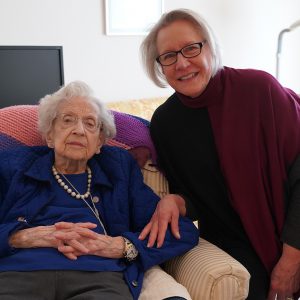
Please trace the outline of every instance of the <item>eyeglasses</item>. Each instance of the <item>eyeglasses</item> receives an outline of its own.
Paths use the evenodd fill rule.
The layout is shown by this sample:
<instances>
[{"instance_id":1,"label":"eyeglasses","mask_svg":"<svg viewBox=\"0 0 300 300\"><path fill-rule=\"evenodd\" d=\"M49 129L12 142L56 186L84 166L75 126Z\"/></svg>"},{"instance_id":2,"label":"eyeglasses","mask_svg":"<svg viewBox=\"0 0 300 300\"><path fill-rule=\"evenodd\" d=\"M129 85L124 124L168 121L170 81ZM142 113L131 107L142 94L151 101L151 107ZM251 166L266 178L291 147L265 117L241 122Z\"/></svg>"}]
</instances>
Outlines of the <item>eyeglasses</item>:
<instances>
[{"instance_id":1,"label":"eyeglasses","mask_svg":"<svg viewBox=\"0 0 300 300\"><path fill-rule=\"evenodd\" d=\"M58 115L56 118L61 126L65 129L69 128L74 127L78 124L78 120L81 119L82 124L85 129L91 132L96 132L97 130L100 126L100 124L95 117L89 116L81 118L74 114L70 113L65 113Z\"/></svg>"},{"instance_id":2,"label":"eyeglasses","mask_svg":"<svg viewBox=\"0 0 300 300\"><path fill-rule=\"evenodd\" d=\"M205 39L204 41L188 45L177 51L173 51L165 53L161 55L156 58L156 61L163 66L169 66L177 62L177 57L180 52L185 58L192 58L198 56L201 52L202 48L207 41Z\"/></svg>"}]
</instances>

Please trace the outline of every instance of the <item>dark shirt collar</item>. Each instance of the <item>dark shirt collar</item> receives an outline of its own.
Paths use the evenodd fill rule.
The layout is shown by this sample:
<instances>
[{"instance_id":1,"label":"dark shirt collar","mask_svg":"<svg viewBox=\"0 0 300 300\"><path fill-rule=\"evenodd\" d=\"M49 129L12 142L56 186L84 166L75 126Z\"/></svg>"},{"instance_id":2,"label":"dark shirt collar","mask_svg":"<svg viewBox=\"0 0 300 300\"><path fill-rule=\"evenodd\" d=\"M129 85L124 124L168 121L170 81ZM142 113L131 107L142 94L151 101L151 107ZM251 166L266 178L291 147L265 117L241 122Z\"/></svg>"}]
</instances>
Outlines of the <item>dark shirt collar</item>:
<instances>
[{"instance_id":1,"label":"dark shirt collar","mask_svg":"<svg viewBox=\"0 0 300 300\"><path fill-rule=\"evenodd\" d=\"M211 78L208 84L203 92L198 97L192 98L177 92L176 93L181 102L185 105L191 108L201 108L210 106L218 103L222 97L216 97L216 95L222 95L223 87L222 74L223 76L223 69L220 69L216 74L215 76Z\"/></svg>"}]
</instances>

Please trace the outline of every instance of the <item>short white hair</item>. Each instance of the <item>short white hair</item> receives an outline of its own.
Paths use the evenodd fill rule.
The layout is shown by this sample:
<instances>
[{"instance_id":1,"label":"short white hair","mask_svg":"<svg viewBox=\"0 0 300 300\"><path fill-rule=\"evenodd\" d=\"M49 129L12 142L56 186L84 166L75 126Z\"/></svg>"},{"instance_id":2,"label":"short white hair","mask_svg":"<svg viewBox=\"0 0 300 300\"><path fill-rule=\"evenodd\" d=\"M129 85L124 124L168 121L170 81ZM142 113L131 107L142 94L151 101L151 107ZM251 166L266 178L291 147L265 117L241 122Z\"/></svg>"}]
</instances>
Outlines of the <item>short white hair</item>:
<instances>
[{"instance_id":1,"label":"short white hair","mask_svg":"<svg viewBox=\"0 0 300 300\"><path fill-rule=\"evenodd\" d=\"M50 131L53 125L53 122L59 113L59 108L60 104L73 98L77 97L84 98L88 102L95 107L95 112L97 115L99 121L101 121L101 129L103 133L105 141L116 136L116 128L113 115L104 105L98 98L94 97L91 88L85 83L81 81L75 81L68 84L57 91L50 95L47 95L41 99L40 98L38 109L38 128L44 139Z\"/></svg>"}]
</instances>

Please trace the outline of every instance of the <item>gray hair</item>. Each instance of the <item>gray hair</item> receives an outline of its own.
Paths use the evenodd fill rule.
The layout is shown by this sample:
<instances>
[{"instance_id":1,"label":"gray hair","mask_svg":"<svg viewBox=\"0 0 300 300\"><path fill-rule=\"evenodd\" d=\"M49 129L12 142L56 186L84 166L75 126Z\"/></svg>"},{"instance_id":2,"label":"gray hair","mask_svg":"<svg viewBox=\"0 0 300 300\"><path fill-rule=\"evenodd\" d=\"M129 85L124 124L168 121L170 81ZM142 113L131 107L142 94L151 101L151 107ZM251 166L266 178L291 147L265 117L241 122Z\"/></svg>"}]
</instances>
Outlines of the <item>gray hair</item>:
<instances>
[{"instance_id":1,"label":"gray hair","mask_svg":"<svg viewBox=\"0 0 300 300\"><path fill-rule=\"evenodd\" d=\"M191 23L198 30L203 34L211 51L212 57L212 77L216 74L218 70L222 68L222 64L221 53L219 45L215 36L212 30L205 20L201 16L194 12L190 10L186 9L179 9L168 12L162 15L159 21L156 23L142 43L140 48L142 61L147 74L150 78L157 86L162 87L166 87L166 79L162 71L161 66L155 61L159 54L157 48L157 37L160 30L165 27L178 20L185 20Z\"/></svg>"},{"instance_id":2,"label":"gray hair","mask_svg":"<svg viewBox=\"0 0 300 300\"><path fill-rule=\"evenodd\" d=\"M74 81L63 87L51 95L47 95L39 101L38 112L38 129L44 138L50 132L53 125L53 120L57 117L58 113L59 105L64 102L76 97L84 98L88 102L95 107L95 111L99 120L100 120L102 124L101 129L104 135L105 140L112 138L116 135L116 128L113 115L103 104L100 100L94 97L91 89L86 83L79 81Z\"/></svg>"}]
</instances>

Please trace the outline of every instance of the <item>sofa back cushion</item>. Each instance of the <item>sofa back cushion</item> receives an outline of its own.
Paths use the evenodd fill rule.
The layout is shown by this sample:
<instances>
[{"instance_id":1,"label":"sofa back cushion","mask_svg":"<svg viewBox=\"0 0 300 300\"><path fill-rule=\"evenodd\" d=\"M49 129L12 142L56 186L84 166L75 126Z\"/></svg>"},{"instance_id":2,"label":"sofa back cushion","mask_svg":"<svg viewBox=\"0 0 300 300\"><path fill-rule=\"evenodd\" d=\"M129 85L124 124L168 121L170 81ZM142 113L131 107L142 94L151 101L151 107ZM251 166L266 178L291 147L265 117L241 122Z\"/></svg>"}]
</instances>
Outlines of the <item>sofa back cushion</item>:
<instances>
[{"instance_id":1,"label":"sofa back cushion","mask_svg":"<svg viewBox=\"0 0 300 300\"><path fill-rule=\"evenodd\" d=\"M0 109L0 149L12 147L19 145L37 146L46 145L38 131L37 126L37 122L38 118L37 113L37 105L18 105L16 106L12 106ZM155 151L149 133L149 122L141 118L124 113L111 111L114 116L117 129L117 134L115 138L107 142L107 144L121 147L128 150L129 149L139 147L147 147L152 155L155 159Z\"/></svg>"},{"instance_id":2,"label":"sofa back cushion","mask_svg":"<svg viewBox=\"0 0 300 300\"><path fill-rule=\"evenodd\" d=\"M162 174L152 165L156 158L155 150L150 137L149 130L149 122L141 118L129 115L125 113L111 111L113 112L117 129L117 134L115 138L108 141L107 144L113 146L117 146L130 151L144 147L148 148L151 158L147 159L147 163L142 168L145 183L151 187L159 196L164 196L168 191L168 185L166 180ZM0 150L4 149L8 149L23 145L32 146L41 146L46 144L39 133L37 127L37 122L38 118L36 105L18 105L0 109Z\"/></svg>"}]
</instances>

